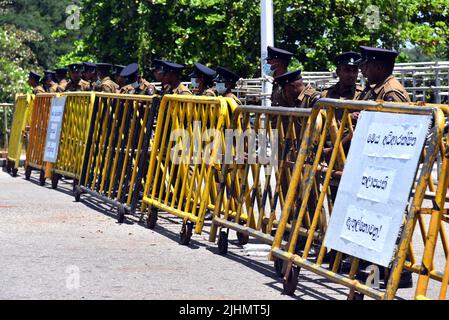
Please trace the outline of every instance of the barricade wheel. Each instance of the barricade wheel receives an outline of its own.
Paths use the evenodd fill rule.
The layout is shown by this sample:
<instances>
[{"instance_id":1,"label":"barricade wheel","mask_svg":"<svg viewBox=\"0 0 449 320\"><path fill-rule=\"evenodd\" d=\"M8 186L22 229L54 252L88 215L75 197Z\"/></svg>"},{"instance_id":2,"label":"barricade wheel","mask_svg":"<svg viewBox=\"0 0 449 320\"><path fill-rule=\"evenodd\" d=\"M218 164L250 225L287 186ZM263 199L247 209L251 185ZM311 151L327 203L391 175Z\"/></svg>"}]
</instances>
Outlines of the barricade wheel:
<instances>
[{"instance_id":1,"label":"barricade wheel","mask_svg":"<svg viewBox=\"0 0 449 320\"><path fill-rule=\"evenodd\" d=\"M31 167L27 166L25 172L25 178L26 180L30 180L31 174Z\"/></svg>"},{"instance_id":2,"label":"barricade wheel","mask_svg":"<svg viewBox=\"0 0 449 320\"><path fill-rule=\"evenodd\" d=\"M283 285L284 293L287 295L292 296L295 292L298 284L299 270L297 267L293 266L292 265L289 275L287 279L284 279Z\"/></svg>"},{"instance_id":3,"label":"barricade wheel","mask_svg":"<svg viewBox=\"0 0 449 320\"><path fill-rule=\"evenodd\" d=\"M363 301L364 299L364 295L358 292L354 292L353 296L351 300L356 301ZM349 301L349 298L348 299Z\"/></svg>"},{"instance_id":4,"label":"barricade wheel","mask_svg":"<svg viewBox=\"0 0 449 320\"><path fill-rule=\"evenodd\" d=\"M189 222L185 223L184 223L180 233L180 244L183 245L187 246L190 242L192 234L193 228L193 224Z\"/></svg>"},{"instance_id":5,"label":"barricade wheel","mask_svg":"<svg viewBox=\"0 0 449 320\"><path fill-rule=\"evenodd\" d=\"M81 193L82 193L79 187L75 187L74 194L75 200L76 202L80 202L81 197Z\"/></svg>"},{"instance_id":6,"label":"barricade wheel","mask_svg":"<svg viewBox=\"0 0 449 320\"><path fill-rule=\"evenodd\" d=\"M158 218L158 211L156 208L152 208L150 209L149 210L149 214L147 220L147 225L149 229L154 229L156 225Z\"/></svg>"},{"instance_id":7,"label":"barricade wheel","mask_svg":"<svg viewBox=\"0 0 449 320\"><path fill-rule=\"evenodd\" d=\"M6 170L9 175L11 172L11 165L9 161L8 161L6 165Z\"/></svg>"},{"instance_id":8,"label":"barricade wheel","mask_svg":"<svg viewBox=\"0 0 449 320\"><path fill-rule=\"evenodd\" d=\"M16 168L12 168L12 175L13 177L17 177L18 173L18 169Z\"/></svg>"},{"instance_id":9,"label":"barricade wheel","mask_svg":"<svg viewBox=\"0 0 449 320\"><path fill-rule=\"evenodd\" d=\"M277 257L274 261L274 265L275 271L278 277L282 278L283 276L284 278L283 265L283 260L278 258Z\"/></svg>"},{"instance_id":10,"label":"barricade wheel","mask_svg":"<svg viewBox=\"0 0 449 320\"><path fill-rule=\"evenodd\" d=\"M238 232L237 231L237 236L239 245L243 245L241 246L248 244L249 240L249 235L246 235L242 233Z\"/></svg>"},{"instance_id":11,"label":"barricade wheel","mask_svg":"<svg viewBox=\"0 0 449 320\"><path fill-rule=\"evenodd\" d=\"M118 208L118 215L117 219L120 224L124 223L125 219L126 211L125 207L122 205L121 204Z\"/></svg>"},{"instance_id":12,"label":"barricade wheel","mask_svg":"<svg viewBox=\"0 0 449 320\"><path fill-rule=\"evenodd\" d=\"M58 183L60 178L58 174L53 174L52 176L51 183L52 189L57 189Z\"/></svg>"},{"instance_id":13,"label":"barricade wheel","mask_svg":"<svg viewBox=\"0 0 449 320\"><path fill-rule=\"evenodd\" d=\"M40 174L39 180L40 186L44 186L45 184L46 179L45 176L45 172L46 171L42 170L41 169Z\"/></svg>"},{"instance_id":14,"label":"barricade wheel","mask_svg":"<svg viewBox=\"0 0 449 320\"><path fill-rule=\"evenodd\" d=\"M226 255L228 250L228 236L227 232L223 231L221 231L219 235L218 242L218 250L219 254L224 255Z\"/></svg>"}]
</instances>

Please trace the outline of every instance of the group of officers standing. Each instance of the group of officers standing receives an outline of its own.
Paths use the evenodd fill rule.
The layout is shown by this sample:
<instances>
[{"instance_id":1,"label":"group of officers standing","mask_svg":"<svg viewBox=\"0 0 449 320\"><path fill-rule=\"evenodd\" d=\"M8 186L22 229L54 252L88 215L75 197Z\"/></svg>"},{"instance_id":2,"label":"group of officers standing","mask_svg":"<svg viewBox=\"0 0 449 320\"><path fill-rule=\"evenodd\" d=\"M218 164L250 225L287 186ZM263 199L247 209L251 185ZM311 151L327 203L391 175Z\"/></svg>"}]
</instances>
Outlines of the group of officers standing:
<instances>
[{"instance_id":1,"label":"group of officers standing","mask_svg":"<svg viewBox=\"0 0 449 320\"><path fill-rule=\"evenodd\" d=\"M231 97L241 104L240 100L234 95L232 91L240 77L235 73L223 67L219 67L214 70L198 62L194 63L193 71L190 75L192 85L191 89L182 84L181 79L185 66L180 64L164 60L153 60L152 74L156 82L162 83L162 89L160 90L140 76L138 63L133 63L127 66L88 62L71 64L67 67L45 72L43 76L31 71L29 75L28 83L33 89L33 94L81 91L96 91L110 93L149 95L158 94L188 94ZM395 102L410 102L409 95L399 81L392 75L396 59L398 55L397 51L361 46L360 53L354 52L346 52L338 56L334 60L339 81L336 85L319 92L310 85L303 82L300 70L288 72L290 62L294 54L285 50L268 46L268 55L264 69L273 81L272 106L278 106L308 108L321 97L352 100L379 100ZM366 80L366 87L362 88L357 84L359 69Z\"/></svg>"},{"instance_id":2,"label":"group of officers standing","mask_svg":"<svg viewBox=\"0 0 449 320\"><path fill-rule=\"evenodd\" d=\"M235 99L238 104L242 103L232 92L240 76L222 66L214 70L198 62L194 63L194 69L190 76L192 84L191 90L181 82L182 73L186 66L164 60L153 60L152 75L156 81L162 84L162 89L158 90L155 85L149 82L140 76L138 63L133 63L127 66L99 63L95 64L90 62L70 64L67 68L61 68L54 71L46 71L42 77L32 70L29 74L28 83L33 89L33 94L46 93L89 91L95 91L108 93L145 95L164 94L172 94L210 96L222 96Z\"/></svg>"}]
</instances>

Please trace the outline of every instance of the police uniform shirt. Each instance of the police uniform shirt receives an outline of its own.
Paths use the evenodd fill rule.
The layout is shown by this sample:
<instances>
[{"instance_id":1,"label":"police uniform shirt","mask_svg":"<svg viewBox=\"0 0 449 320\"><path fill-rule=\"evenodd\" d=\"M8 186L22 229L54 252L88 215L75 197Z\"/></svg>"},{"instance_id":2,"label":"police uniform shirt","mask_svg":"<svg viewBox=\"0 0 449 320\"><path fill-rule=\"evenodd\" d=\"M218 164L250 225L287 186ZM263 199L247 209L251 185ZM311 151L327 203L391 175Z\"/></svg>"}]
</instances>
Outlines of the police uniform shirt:
<instances>
[{"instance_id":1,"label":"police uniform shirt","mask_svg":"<svg viewBox=\"0 0 449 320\"><path fill-rule=\"evenodd\" d=\"M209 88L203 91L204 92L197 94L200 96L216 97L217 95L214 90L213 88Z\"/></svg>"},{"instance_id":2,"label":"police uniform shirt","mask_svg":"<svg viewBox=\"0 0 449 320\"><path fill-rule=\"evenodd\" d=\"M313 88L310 84L307 84L305 88L300 94L297 99L295 103L295 107L300 108L312 108L315 103L320 99L320 93Z\"/></svg>"},{"instance_id":3,"label":"police uniform shirt","mask_svg":"<svg viewBox=\"0 0 449 320\"><path fill-rule=\"evenodd\" d=\"M49 85L51 86L47 88L46 92L51 93L57 93L58 91L58 84L57 84L54 82L51 83L53 84Z\"/></svg>"},{"instance_id":4,"label":"police uniform shirt","mask_svg":"<svg viewBox=\"0 0 449 320\"><path fill-rule=\"evenodd\" d=\"M164 86L164 93L167 94L171 94L188 95L192 95L192 93L184 84L180 83L178 87L174 89L172 89L170 85L168 85Z\"/></svg>"},{"instance_id":5,"label":"police uniform shirt","mask_svg":"<svg viewBox=\"0 0 449 320\"><path fill-rule=\"evenodd\" d=\"M67 83L66 90L64 91L69 92L86 91L90 91L90 84L86 81L82 79L79 79L81 80L77 83L76 83L71 80Z\"/></svg>"},{"instance_id":6,"label":"police uniform shirt","mask_svg":"<svg viewBox=\"0 0 449 320\"><path fill-rule=\"evenodd\" d=\"M46 92L42 86L39 85L33 88L33 93L34 95L42 93L46 93Z\"/></svg>"},{"instance_id":7,"label":"police uniform shirt","mask_svg":"<svg viewBox=\"0 0 449 320\"><path fill-rule=\"evenodd\" d=\"M119 90L119 85L112 81L111 78L108 76L101 80L100 84L97 88L96 86L97 91L101 92L110 93L117 93Z\"/></svg>"},{"instance_id":8,"label":"police uniform shirt","mask_svg":"<svg viewBox=\"0 0 449 320\"><path fill-rule=\"evenodd\" d=\"M271 98L272 106L287 106L287 103L284 99L282 93L282 87L277 84L276 83L273 87Z\"/></svg>"},{"instance_id":9,"label":"police uniform shirt","mask_svg":"<svg viewBox=\"0 0 449 320\"><path fill-rule=\"evenodd\" d=\"M398 102L411 102L410 98L407 92L400 82L391 74L381 85L372 86L365 96L360 99L367 100L377 101Z\"/></svg>"},{"instance_id":10,"label":"police uniform shirt","mask_svg":"<svg viewBox=\"0 0 449 320\"><path fill-rule=\"evenodd\" d=\"M350 90L346 90L345 92L341 93L340 87L340 83L339 81L336 85L330 87L330 88L326 89L321 93L321 97L326 98L336 99L355 100L359 99L359 98L363 91L362 87L358 85L353 86Z\"/></svg>"},{"instance_id":11,"label":"police uniform shirt","mask_svg":"<svg viewBox=\"0 0 449 320\"><path fill-rule=\"evenodd\" d=\"M66 79L63 79L59 82L57 92L64 92L66 89L68 82Z\"/></svg>"}]
</instances>

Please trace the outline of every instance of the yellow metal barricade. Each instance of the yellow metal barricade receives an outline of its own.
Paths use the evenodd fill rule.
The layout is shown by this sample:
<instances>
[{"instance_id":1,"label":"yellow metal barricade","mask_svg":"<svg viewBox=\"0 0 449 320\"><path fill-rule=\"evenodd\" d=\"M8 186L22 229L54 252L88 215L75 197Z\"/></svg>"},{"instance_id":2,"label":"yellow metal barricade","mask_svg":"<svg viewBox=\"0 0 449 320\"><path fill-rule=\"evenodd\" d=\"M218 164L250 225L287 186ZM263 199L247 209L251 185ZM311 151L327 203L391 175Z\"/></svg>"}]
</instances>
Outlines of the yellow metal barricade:
<instances>
[{"instance_id":1,"label":"yellow metal barricade","mask_svg":"<svg viewBox=\"0 0 449 320\"><path fill-rule=\"evenodd\" d=\"M447 192L449 185L449 136L446 136L446 141L440 141L438 150L442 161L439 164L437 177L433 176L430 182L426 195L427 203L424 204L420 211L418 226L421 232L421 236L425 245L422 260L415 259L410 265L419 276L416 292L416 299L448 299L447 292L449 281L449 245L448 236L449 228L448 197ZM444 112L447 118L449 115L449 106L441 105L436 106ZM437 185L433 185L433 180L437 180ZM448 124L448 120L446 120L446 127ZM416 263L421 261L421 265Z\"/></svg>"},{"instance_id":2,"label":"yellow metal barricade","mask_svg":"<svg viewBox=\"0 0 449 320\"><path fill-rule=\"evenodd\" d=\"M272 235L276 228L282 210L304 131L308 119L311 114L311 109L287 108L268 108L256 106L241 106L234 112L232 129L236 145L232 145L233 149L232 157L229 162L224 163L220 175L220 186L218 195L215 205L214 215L209 240L215 242L218 228L227 228L228 231L219 231L218 248L220 253L225 254L227 250L229 229L236 231L238 240L240 245L247 244L249 235L271 246L274 238ZM316 132L320 130L322 120L318 118Z\"/></svg>"},{"instance_id":3,"label":"yellow metal barricade","mask_svg":"<svg viewBox=\"0 0 449 320\"><path fill-rule=\"evenodd\" d=\"M19 165L21 155L23 147L23 141L30 107L33 102L33 95L16 95L14 115L8 146L7 165L7 171L12 173L13 177L17 176Z\"/></svg>"},{"instance_id":4,"label":"yellow metal barricade","mask_svg":"<svg viewBox=\"0 0 449 320\"><path fill-rule=\"evenodd\" d=\"M444 116L440 109L428 107L405 106L400 104L367 102L350 102L341 100L321 99L314 107L306 129L305 136L298 156L287 196L270 255L271 259L282 259L284 272L284 289L287 294L293 294L296 289L300 267L350 289L349 298L353 299L365 295L377 299L394 299L402 272L406 264L407 257L413 253L412 238L419 211L422 206L426 190L429 185L432 171L443 134ZM389 275L385 292L367 285L356 279L359 269L359 259L351 257L349 270L343 271L343 253L335 251L329 262L324 263L325 257L329 255L323 241L327 231L322 212L324 201L332 203L333 197L330 193L331 181L336 177L341 177L346 159L345 147L342 143L346 134L352 137L353 131L350 114L351 112L369 111L423 115L432 115L433 123L422 156L422 168L416 174L417 181L415 195L410 201L406 219L391 269L384 272ZM320 113L324 108L326 121L321 132L319 144L315 145L313 139L315 122ZM315 180L322 173L315 211L309 213L308 202L313 193ZM298 248L298 242L303 238L302 227L307 229L305 243ZM312 171L304 170L306 163L312 159ZM317 248L317 257L312 257L311 248ZM329 152L325 147L330 141L332 145ZM305 219L311 217L310 225ZM336 112L340 112L340 116L336 117ZM332 209L326 214L331 215ZM286 227L291 223L291 229ZM299 194L301 201L297 201Z\"/></svg>"},{"instance_id":5,"label":"yellow metal barricade","mask_svg":"<svg viewBox=\"0 0 449 320\"><path fill-rule=\"evenodd\" d=\"M150 143L153 133L153 126L159 104L159 96L124 95L96 93L94 102L79 184L75 189L75 200L80 201L82 193L86 193L118 208L118 222L123 223L127 213L134 213L141 198L144 182L148 168L148 160L150 149Z\"/></svg>"},{"instance_id":6,"label":"yellow metal barricade","mask_svg":"<svg viewBox=\"0 0 449 320\"><path fill-rule=\"evenodd\" d=\"M213 167L220 165L219 157L222 153L226 121L230 101L223 98L214 98L190 96L166 95L161 102L155 135L152 148L146 185L144 191L142 211L147 207L148 213L148 227L154 228L157 220L158 210L164 211L182 218L184 222L181 232L181 244L187 245L190 241L194 224L196 233L201 234L206 212L216 191Z\"/></svg>"},{"instance_id":7,"label":"yellow metal barricade","mask_svg":"<svg viewBox=\"0 0 449 320\"><path fill-rule=\"evenodd\" d=\"M62 125L60 139L57 162L52 165L52 188L56 189L60 178L62 177L74 179L74 186L78 185L85 153L85 149L90 127L90 123L95 97L94 93L79 92L77 93L67 93L60 96L67 96Z\"/></svg>"},{"instance_id":8,"label":"yellow metal barricade","mask_svg":"<svg viewBox=\"0 0 449 320\"><path fill-rule=\"evenodd\" d=\"M29 181L32 170L39 170L40 172L39 183L43 186L46 180L45 165L43 159L46 140L48 122L51 109L51 104L52 98L56 97L56 94L37 94L34 99L33 108L31 117L29 138L26 157L26 161L25 178Z\"/></svg>"}]
</instances>

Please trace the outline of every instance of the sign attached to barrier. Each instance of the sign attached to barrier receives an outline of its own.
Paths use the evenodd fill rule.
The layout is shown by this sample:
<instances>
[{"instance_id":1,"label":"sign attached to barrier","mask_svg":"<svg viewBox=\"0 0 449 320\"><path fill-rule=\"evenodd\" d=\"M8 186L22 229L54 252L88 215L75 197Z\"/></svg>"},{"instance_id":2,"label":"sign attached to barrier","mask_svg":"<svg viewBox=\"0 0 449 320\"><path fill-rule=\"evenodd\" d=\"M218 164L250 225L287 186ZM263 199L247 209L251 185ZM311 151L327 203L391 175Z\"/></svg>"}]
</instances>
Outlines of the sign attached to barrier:
<instances>
[{"instance_id":1,"label":"sign attached to barrier","mask_svg":"<svg viewBox=\"0 0 449 320\"><path fill-rule=\"evenodd\" d=\"M64 112L65 105L67 97L56 97L52 99L47 131L46 142L44 152L44 162L54 163L57 161L61 130Z\"/></svg>"},{"instance_id":2,"label":"sign attached to barrier","mask_svg":"<svg viewBox=\"0 0 449 320\"><path fill-rule=\"evenodd\" d=\"M392 261L397 242L404 219L409 198L431 119L430 116L369 112L363 111L356 128L333 210L325 240L325 246L350 255L385 267L389 266Z\"/></svg>"}]
</instances>

